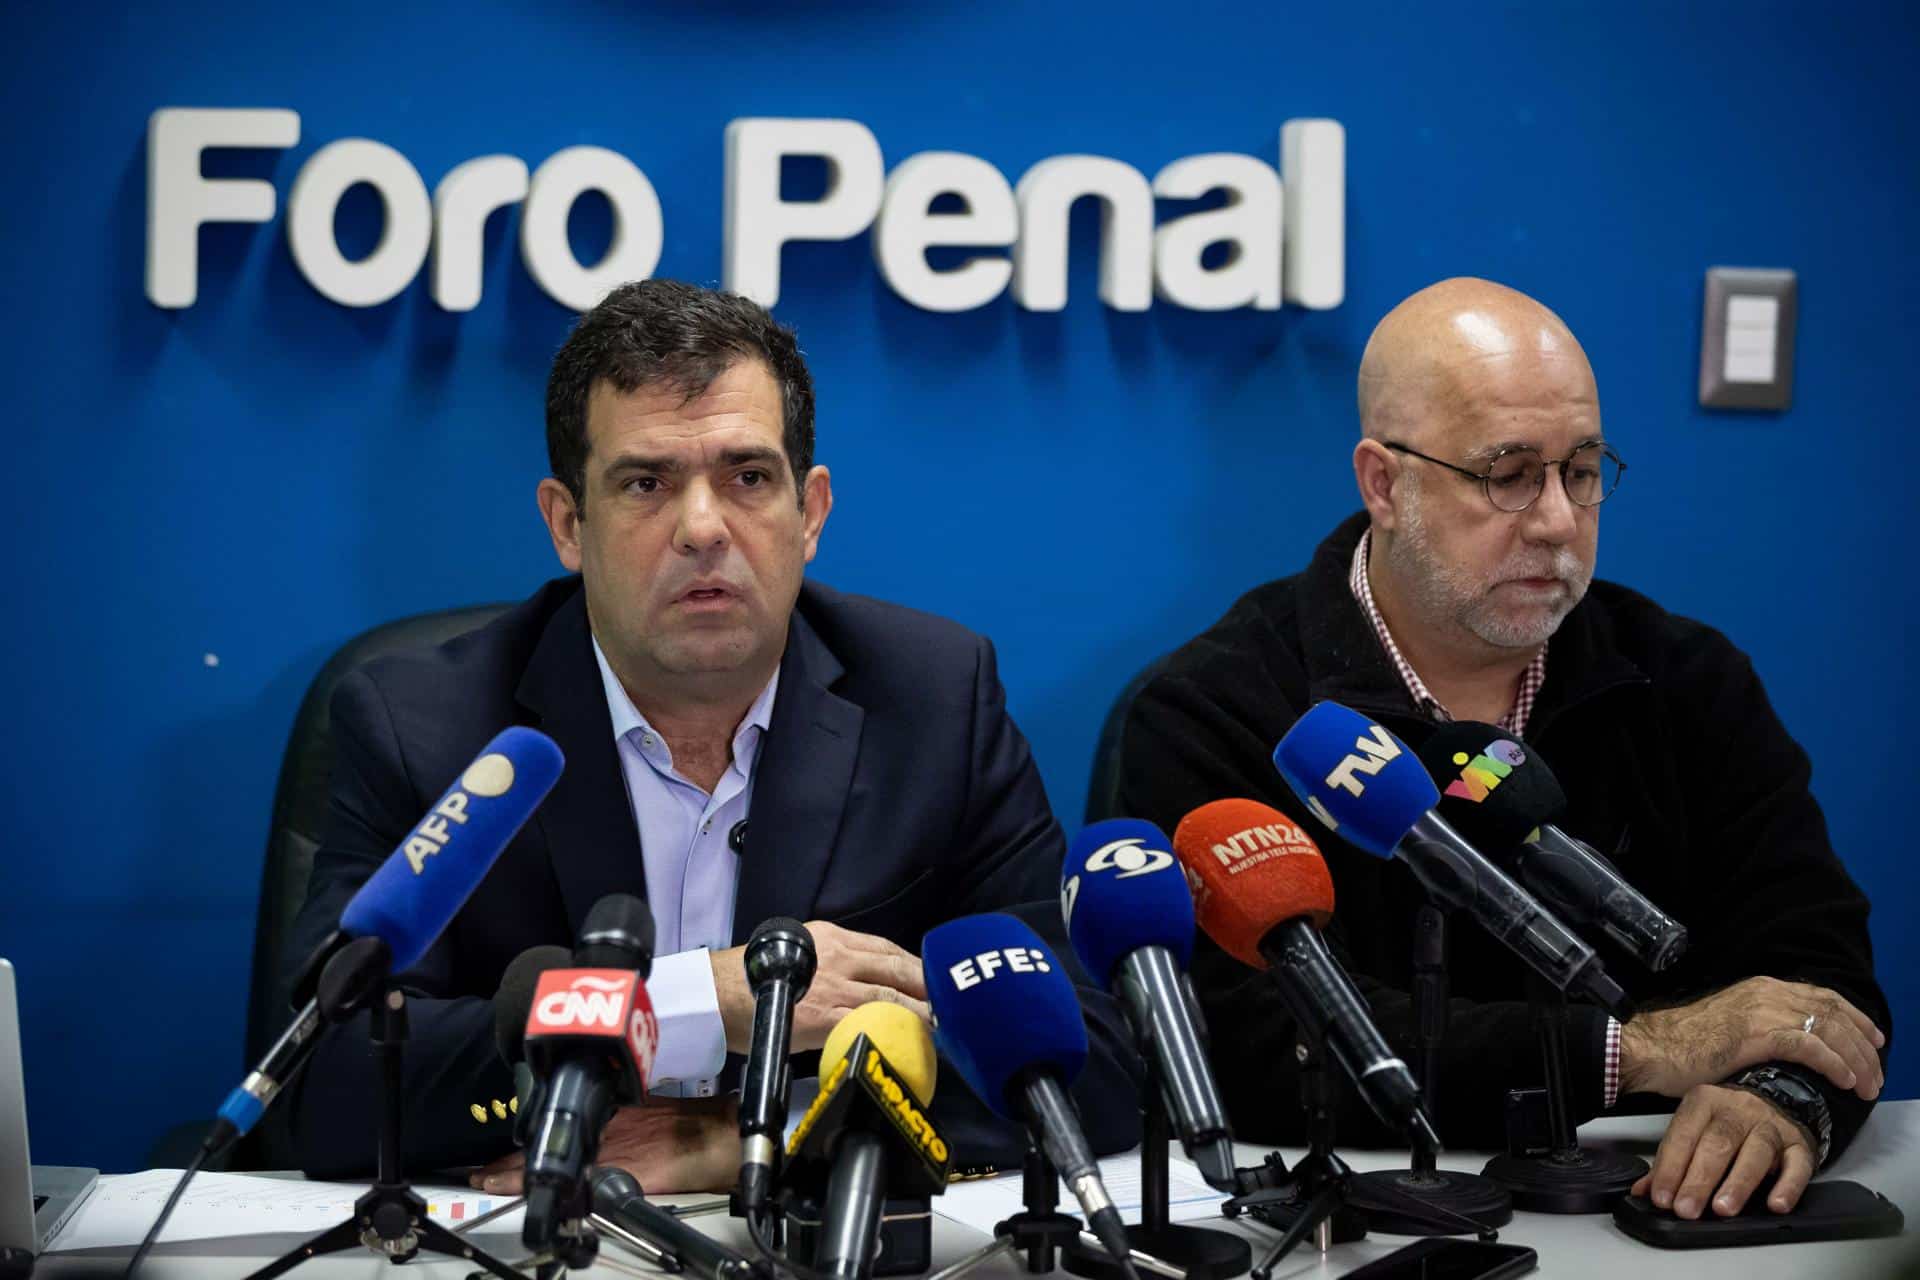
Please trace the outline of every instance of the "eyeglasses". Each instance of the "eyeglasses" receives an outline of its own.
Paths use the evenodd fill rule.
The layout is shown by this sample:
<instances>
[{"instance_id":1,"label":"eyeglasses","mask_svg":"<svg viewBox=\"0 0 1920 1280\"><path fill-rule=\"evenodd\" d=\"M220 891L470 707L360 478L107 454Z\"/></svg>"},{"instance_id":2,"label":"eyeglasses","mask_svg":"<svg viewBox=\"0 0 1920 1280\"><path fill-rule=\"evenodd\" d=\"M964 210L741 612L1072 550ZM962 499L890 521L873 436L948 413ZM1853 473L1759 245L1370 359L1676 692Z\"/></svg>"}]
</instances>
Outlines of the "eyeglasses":
<instances>
[{"instance_id":1,"label":"eyeglasses","mask_svg":"<svg viewBox=\"0 0 1920 1280\"><path fill-rule=\"evenodd\" d=\"M1546 459L1533 446L1512 446L1495 453L1484 472L1476 472L1394 442L1383 442L1388 449L1424 460L1480 482L1489 502L1500 511L1519 512L1528 509L1543 493L1547 469L1560 466L1562 485L1570 501L1581 507L1596 507L1614 492L1627 465L1603 442L1584 443L1564 459Z\"/></svg>"}]
</instances>

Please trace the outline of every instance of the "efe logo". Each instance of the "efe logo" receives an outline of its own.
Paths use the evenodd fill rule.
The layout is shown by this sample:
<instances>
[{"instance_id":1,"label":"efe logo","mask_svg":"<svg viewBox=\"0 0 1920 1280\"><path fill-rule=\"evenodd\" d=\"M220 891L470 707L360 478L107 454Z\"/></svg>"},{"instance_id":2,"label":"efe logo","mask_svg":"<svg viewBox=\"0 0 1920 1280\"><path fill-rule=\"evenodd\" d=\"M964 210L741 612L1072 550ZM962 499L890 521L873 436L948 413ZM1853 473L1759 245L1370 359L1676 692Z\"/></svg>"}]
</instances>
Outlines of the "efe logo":
<instances>
[{"instance_id":1,"label":"efe logo","mask_svg":"<svg viewBox=\"0 0 1920 1280\"><path fill-rule=\"evenodd\" d=\"M1010 947L985 952L957 962L948 969L957 990L965 990L999 976L1001 969L1013 973L1052 972L1045 952L1039 948Z\"/></svg>"}]
</instances>

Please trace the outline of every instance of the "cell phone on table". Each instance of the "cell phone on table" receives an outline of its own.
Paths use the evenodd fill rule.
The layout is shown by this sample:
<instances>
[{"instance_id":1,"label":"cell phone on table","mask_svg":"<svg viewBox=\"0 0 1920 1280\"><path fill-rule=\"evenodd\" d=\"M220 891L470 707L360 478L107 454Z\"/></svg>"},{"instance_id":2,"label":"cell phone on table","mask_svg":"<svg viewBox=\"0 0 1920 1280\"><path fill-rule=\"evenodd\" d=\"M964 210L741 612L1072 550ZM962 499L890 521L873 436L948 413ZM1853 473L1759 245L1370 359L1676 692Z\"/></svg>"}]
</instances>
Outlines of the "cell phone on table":
<instances>
[{"instance_id":1,"label":"cell phone on table","mask_svg":"<svg viewBox=\"0 0 1920 1280\"><path fill-rule=\"evenodd\" d=\"M1503 1280L1533 1271L1538 1265L1537 1251L1525 1246L1429 1236L1345 1274L1344 1280Z\"/></svg>"}]
</instances>

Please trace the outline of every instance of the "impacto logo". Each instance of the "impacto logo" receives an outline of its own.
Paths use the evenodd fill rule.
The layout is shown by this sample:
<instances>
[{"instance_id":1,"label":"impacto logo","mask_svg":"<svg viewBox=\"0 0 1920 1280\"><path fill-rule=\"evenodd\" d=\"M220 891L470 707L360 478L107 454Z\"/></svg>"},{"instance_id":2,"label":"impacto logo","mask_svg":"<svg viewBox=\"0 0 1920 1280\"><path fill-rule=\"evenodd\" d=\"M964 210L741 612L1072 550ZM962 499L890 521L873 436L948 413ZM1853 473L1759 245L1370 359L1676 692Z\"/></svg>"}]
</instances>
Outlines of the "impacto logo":
<instances>
[{"instance_id":1,"label":"impacto logo","mask_svg":"<svg viewBox=\"0 0 1920 1280\"><path fill-rule=\"evenodd\" d=\"M1471 757L1464 751L1455 753L1452 758L1454 764L1462 767L1459 778L1449 783L1444 795L1459 797L1474 803L1481 803L1516 768L1526 762L1526 752L1516 743L1506 740L1495 740L1479 754Z\"/></svg>"}]
</instances>

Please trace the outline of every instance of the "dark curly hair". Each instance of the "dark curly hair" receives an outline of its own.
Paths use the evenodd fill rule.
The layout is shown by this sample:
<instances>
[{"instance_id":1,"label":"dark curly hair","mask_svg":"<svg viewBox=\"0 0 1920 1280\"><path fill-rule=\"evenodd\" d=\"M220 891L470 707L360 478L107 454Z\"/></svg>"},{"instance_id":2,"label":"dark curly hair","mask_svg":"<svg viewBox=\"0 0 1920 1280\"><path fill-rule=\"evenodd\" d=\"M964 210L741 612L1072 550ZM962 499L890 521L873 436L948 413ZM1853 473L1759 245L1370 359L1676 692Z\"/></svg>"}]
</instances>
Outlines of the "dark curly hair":
<instances>
[{"instance_id":1,"label":"dark curly hair","mask_svg":"<svg viewBox=\"0 0 1920 1280\"><path fill-rule=\"evenodd\" d=\"M814 396L810 377L792 330L778 323L764 307L740 295L669 280L647 280L620 286L579 319L553 361L546 395L546 431L551 473L567 487L582 513L588 452L587 407L594 386L604 380L624 394L662 383L679 390L688 402L701 396L715 379L742 359L758 359L768 367L782 395L783 448L803 503L804 479L814 462Z\"/></svg>"}]
</instances>

